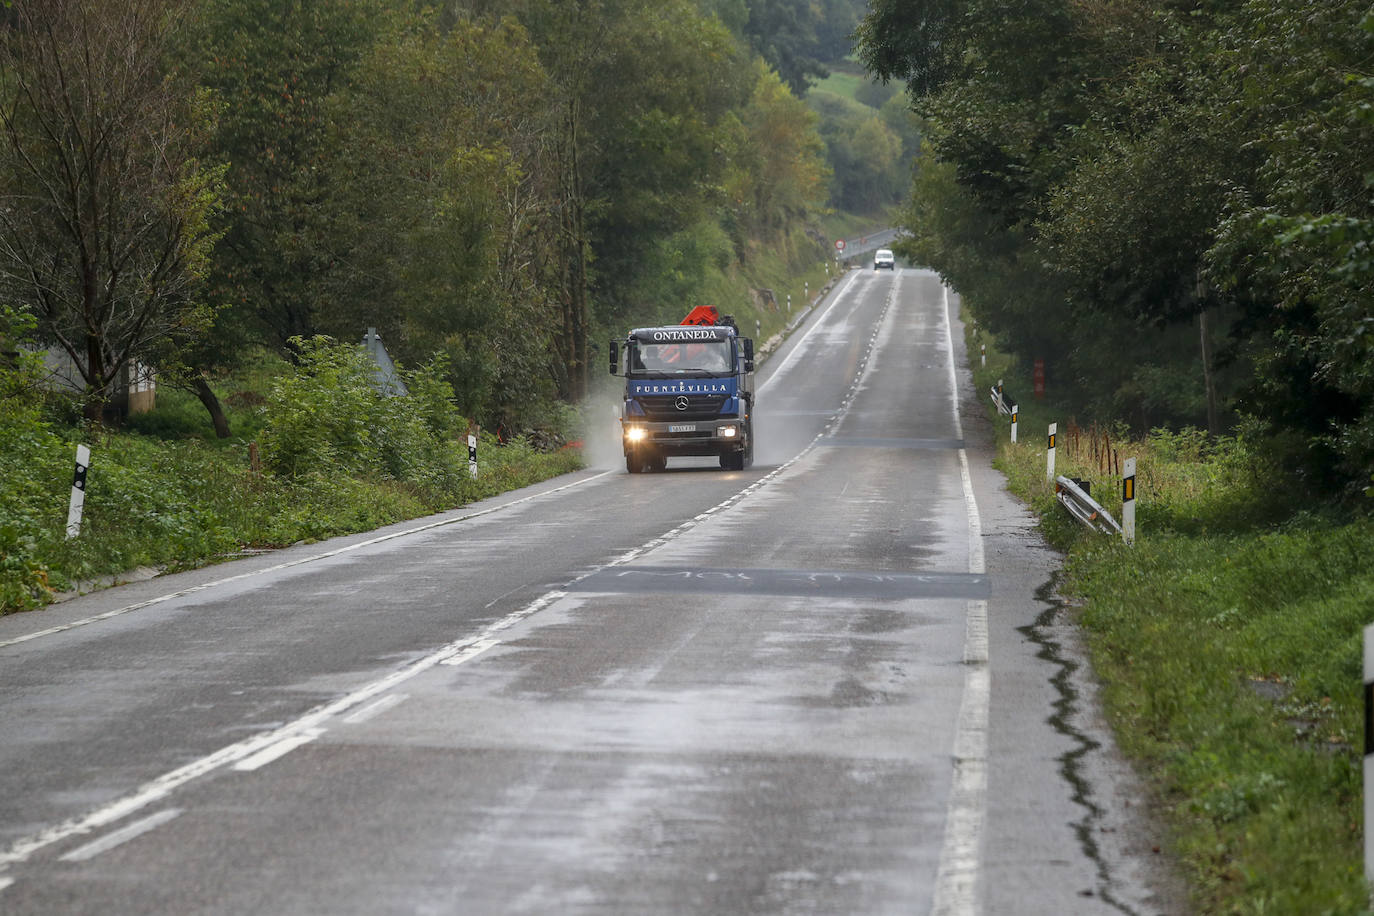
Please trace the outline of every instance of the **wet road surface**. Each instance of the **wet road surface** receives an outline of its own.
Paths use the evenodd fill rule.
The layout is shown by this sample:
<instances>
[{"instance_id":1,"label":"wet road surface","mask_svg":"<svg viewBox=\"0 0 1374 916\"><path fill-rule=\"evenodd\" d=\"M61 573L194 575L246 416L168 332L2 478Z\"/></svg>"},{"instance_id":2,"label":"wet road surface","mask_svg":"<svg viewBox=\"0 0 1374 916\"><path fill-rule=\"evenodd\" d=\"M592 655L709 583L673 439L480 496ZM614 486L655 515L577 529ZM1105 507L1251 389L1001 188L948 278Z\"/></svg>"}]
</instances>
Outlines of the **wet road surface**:
<instances>
[{"instance_id":1,"label":"wet road surface","mask_svg":"<svg viewBox=\"0 0 1374 916\"><path fill-rule=\"evenodd\" d=\"M675 460L659 475L595 469L429 519L90 595L39 613L0 620L0 913L1179 913L1177 889L1157 858L1139 787L1111 750L1069 620L1052 595L1055 560L990 468L989 433L965 372L956 300L929 272L850 272L760 370L755 467L724 473L707 460Z\"/></svg>"}]
</instances>

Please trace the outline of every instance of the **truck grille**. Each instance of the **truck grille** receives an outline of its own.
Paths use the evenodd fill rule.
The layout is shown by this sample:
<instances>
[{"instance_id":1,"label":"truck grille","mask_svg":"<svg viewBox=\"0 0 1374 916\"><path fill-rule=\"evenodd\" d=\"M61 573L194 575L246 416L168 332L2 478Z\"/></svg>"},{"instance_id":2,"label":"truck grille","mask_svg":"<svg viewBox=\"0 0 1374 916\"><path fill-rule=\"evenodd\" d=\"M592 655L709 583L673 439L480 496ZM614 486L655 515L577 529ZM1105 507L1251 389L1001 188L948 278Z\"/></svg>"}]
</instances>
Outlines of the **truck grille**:
<instances>
[{"instance_id":1,"label":"truck grille","mask_svg":"<svg viewBox=\"0 0 1374 916\"><path fill-rule=\"evenodd\" d=\"M694 420L713 419L719 416L722 407L726 399L725 395L711 394L713 395L664 395L642 396L638 399L648 418L653 421ZM678 398L685 398L687 405L685 409L677 409Z\"/></svg>"}]
</instances>

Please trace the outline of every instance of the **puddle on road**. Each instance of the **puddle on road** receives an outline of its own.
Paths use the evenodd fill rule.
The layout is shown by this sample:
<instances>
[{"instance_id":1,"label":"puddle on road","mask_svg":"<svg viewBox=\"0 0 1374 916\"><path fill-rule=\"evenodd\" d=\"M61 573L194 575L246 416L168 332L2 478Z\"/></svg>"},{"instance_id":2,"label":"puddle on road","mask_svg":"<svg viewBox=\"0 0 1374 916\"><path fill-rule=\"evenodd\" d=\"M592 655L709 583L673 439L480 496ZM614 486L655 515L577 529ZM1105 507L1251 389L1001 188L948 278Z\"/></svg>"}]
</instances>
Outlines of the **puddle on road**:
<instances>
[{"instance_id":1,"label":"puddle on road","mask_svg":"<svg viewBox=\"0 0 1374 916\"><path fill-rule=\"evenodd\" d=\"M1065 609L1066 603L1056 590L1060 579L1058 573L1036 591L1036 599L1050 606L1030 625L1017 630L1038 647L1037 657L1058 667L1050 681L1059 697L1053 702L1054 712L1047 721L1054 730L1072 741L1075 747L1059 757L1060 773L1071 789L1073 801L1085 811L1083 817L1071 826L1085 856L1095 864L1098 880L1095 896L1104 903L1129 916L1140 916L1138 912L1116 897L1114 890L1115 878L1094 836L1103 821L1104 811L1095 801L1093 787L1085 773L1085 758L1099 749L1102 745L1073 724L1080 716L1080 695L1075 682L1080 665L1065 654L1062 644L1053 636L1058 617Z\"/></svg>"}]
</instances>

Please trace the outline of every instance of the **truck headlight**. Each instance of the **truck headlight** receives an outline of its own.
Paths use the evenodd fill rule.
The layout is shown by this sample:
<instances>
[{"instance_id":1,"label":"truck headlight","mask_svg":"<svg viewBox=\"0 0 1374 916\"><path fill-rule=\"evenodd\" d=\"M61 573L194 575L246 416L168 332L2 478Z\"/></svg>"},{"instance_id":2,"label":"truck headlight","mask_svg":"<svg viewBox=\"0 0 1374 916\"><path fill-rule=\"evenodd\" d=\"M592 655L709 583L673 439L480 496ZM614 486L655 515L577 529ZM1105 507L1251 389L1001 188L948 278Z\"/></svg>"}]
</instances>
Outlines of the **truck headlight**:
<instances>
[{"instance_id":1,"label":"truck headlight","mask_svg":"<svg viewBox=\"0 0 1374 916\"><path fill-rule=\"evenodd\" d=\"M735 438L738 434L738 428L734 426L726 426L718 429L718 435L719 435L725 438Z\"/></svg>"},{"instance_id":2,"label":"truck headlight","mask_svg":"<svg viewBox=\"0 0 1374 916\"><path fill-rule=\"evenodd\" d=\"M637 442L641 441L645 438L646 432L643 427L635 426L630 426L625 429L624 433L626 441L633 442Z\"/></svg>"}]
</instances>

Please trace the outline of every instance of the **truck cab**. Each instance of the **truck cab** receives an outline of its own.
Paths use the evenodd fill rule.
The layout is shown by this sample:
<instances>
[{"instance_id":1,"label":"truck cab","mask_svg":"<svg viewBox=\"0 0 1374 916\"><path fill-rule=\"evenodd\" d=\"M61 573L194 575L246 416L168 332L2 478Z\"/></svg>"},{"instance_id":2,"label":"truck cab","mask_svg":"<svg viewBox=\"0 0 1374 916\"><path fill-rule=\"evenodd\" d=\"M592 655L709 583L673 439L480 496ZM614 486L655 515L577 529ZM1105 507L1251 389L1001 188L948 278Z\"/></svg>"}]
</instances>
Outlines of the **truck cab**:
<instances>
[{"instance_id":1,"label":"truck cab","mask_svg":"<svg viewBox=\"0 0 1374 916\"><path fill-rule=\"evenodd\" d=\"M670 456L718 456L722 469L741 470L753 463L754 341L739 336L731 323L709 325L684 325L633 329L624 341L613 341L610 346L610 370L613 375L624 375L625 387L621 417L623 446L628 472L663 471Z\"/></svg>"}]
</instances>

